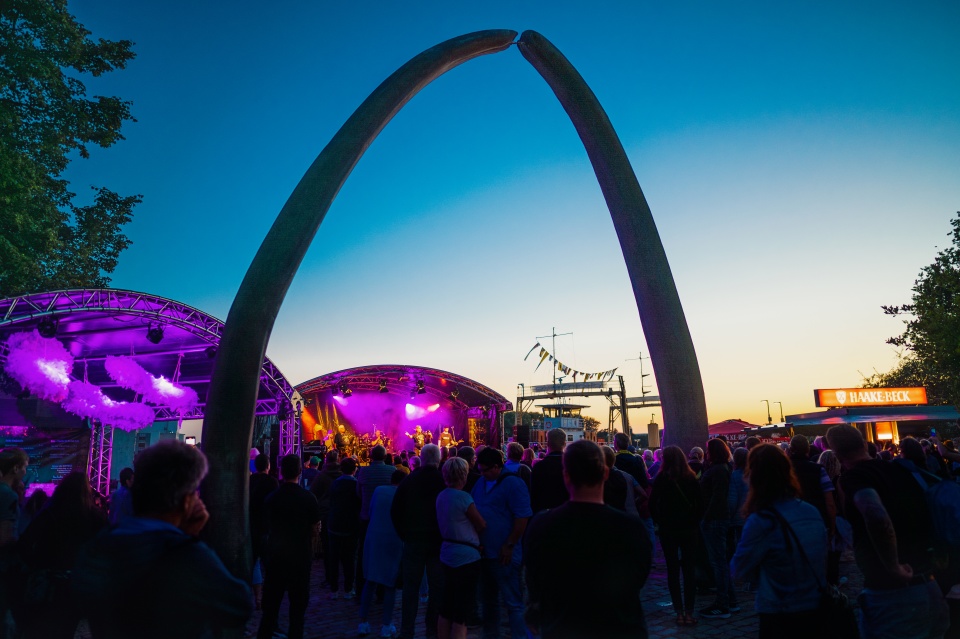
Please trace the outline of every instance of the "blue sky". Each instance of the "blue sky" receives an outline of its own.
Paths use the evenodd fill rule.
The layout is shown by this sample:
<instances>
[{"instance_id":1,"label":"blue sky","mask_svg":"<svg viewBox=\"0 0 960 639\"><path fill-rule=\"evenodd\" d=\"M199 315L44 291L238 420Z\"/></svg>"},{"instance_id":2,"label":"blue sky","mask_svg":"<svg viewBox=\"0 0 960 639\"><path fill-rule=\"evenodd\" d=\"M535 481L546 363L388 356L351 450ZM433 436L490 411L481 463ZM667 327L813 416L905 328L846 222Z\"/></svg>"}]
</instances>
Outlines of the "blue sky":
<instances>
[{"instance_id":1,"label":"blue sky","mask_svg":"<svg viewBox=\"0 0 960 639\"><path fill-rule=\"evenodd\" d=\"M70 8L97 37L133 39L138 57L123 71L87 83L89 92L116 94L132 101L136 122L125 126L126 141L72 165L68 176L79 194L94 184L145 196L127 230L132 242L114 276L112 285L164 295L224 318L241 279L273 219L305 170L356 106L388 75L418 52L456 35L486 28L536 29L556 44L592 86L621 137L654 214L680 293L702 370L710 419L766 420L761 400L781 401L788 414L812 409L812 388L857 385L863 373L891 368L897 353L883 342L902 328L879 305L906 302L915 276L947 240L950 219L960 206L960 6L955 2L656 3L494 2L479 3L183 2L71 1ZM433 83L407 105L367 151L327 215L279 315L268 353L293 382L363 363L411 363L456 371L512 397L517 383L543 383L550 374L521 359L540 334L573 331L556 342L561 361L583 371L621 368L631 395L640 394L637 355L647 350L615 234L583 148L561 108L535 71L512 49L465 64ZM606 422L607 408L599 403L589 413Z\"/></svg>"}]
</instances>

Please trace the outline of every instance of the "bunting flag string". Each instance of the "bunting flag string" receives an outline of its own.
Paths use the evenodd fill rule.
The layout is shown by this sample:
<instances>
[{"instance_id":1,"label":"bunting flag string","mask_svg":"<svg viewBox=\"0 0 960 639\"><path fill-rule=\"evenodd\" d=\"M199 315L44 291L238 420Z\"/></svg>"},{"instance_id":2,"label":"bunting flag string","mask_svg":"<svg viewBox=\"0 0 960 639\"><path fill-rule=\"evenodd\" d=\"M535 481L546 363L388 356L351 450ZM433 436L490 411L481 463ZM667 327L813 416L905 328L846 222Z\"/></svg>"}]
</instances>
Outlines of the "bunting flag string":
<instances>
[{"instance_id":1,"label":"bunting flag string","mask_svg":"<svg viewBox=\"0 0 960 639\"><path fill-rule=\"evenodd\" d=\"M534 371L538 370L545 360L556 365L556 369L565 375L572 375L575 384L578 376L582 376L582 381L586 382L592 379L599 381L609 381L613 379L618 369L616 368L602 372L592 373L584 373L565 365L552 354L547 351L538 341L528 352L524 359L525 362L529 357L538 347L540 348L539 355L540 359Z\"/></svg>"}]
</instances>

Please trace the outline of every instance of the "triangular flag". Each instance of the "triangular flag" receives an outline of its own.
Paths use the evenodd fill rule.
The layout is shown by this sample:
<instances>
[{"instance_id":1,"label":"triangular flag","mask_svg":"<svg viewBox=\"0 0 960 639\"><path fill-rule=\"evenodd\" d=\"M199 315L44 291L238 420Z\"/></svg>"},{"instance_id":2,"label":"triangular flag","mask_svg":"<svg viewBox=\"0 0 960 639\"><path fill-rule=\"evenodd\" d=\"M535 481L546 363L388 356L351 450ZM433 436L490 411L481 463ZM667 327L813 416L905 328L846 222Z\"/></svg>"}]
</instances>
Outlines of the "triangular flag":
<instances>
[{"instance_id":1,"label":"triangular flag","mask_svg":"<svg viewBox=\"0 0 960 639\"><path fill-rule=\"evenodd\" d=\"M535 369L535 372L545 360L547 356L546 350L542 350L541 352L541 356L540 361Z\"/></svg>"},{"instance_id":2,"label":"triangular flag","mask_svg":"<svg viewBox=\"0 0 960 639\"><path fill-rule=\"evenodd\" d=\"M528 353L525 357L523 361L527 360L529 356L536 348L540 346L539 342L537 342L530 350Z\"/></svg>"}]
</instances>

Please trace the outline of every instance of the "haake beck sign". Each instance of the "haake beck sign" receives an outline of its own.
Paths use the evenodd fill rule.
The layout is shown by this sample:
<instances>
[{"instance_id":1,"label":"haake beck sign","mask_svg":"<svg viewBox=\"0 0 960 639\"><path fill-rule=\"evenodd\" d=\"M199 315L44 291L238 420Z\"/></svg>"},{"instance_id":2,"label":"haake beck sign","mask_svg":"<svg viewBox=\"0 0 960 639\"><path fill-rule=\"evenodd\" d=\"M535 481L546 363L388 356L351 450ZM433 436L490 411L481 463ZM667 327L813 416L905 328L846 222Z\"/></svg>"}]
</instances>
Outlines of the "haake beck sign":
<instances>
[{"instance_id":1,"label":"haake beck sign","mask_svg":"<svg viewBox=\"0 0 960 639\"><path fill-rule=\"evenodd\" d=\"M914 387L912 388L883 388L871 389L857 388L835 389L814 389L816 407L867 407L917 405L924 405L928 403L925 387Z\"/></svg>"}]
</instances>

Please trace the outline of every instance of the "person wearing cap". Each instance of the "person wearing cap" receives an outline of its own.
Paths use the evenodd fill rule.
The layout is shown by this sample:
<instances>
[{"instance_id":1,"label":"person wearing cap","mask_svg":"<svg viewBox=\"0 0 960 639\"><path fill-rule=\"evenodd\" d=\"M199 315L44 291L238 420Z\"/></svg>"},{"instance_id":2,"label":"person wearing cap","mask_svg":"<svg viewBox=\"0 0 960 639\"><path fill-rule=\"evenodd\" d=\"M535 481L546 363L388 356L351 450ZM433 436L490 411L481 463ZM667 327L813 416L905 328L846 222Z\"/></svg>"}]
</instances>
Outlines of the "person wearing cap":
<instances>
[{"instance_id":1,"label":"person wearing cap","mask_svg":"<svg viewBox=\"0 0 960 639\"><path fill-rule=\"evenodd\" d=\"M301 481L301 485L306 488L309 488L313 481L320 473L321 458L317 456L312 456L306 462L302 471Z\"/></svg>"}]
</instances>

